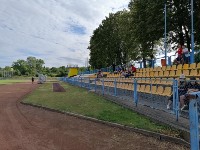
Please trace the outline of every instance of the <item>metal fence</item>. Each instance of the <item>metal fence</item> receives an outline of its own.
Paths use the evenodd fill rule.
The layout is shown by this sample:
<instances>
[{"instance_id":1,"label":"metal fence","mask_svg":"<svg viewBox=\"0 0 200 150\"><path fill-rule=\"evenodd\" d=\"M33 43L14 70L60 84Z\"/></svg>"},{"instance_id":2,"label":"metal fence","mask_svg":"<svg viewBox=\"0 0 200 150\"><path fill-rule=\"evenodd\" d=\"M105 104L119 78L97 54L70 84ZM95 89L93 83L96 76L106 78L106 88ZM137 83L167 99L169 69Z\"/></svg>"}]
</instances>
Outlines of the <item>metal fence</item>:
<instances>
[{"instance_id":1,"label":"metal fence","mask_svg":"<svg viewBox=\"0 0 200 150\"><path fill-rule=\"evenodd\" d=\"M179 116L179 106L178 85L178 81L174 79L162 79L156 78L152 79L142 78L135 79L129 78L89 78L76 77L72 78L61 78L62 81L67 82L73 85L88 89L88 90L92 90L95 92L100 93L103 95L108 95L116 97L121 100L121 102L128 104L133 104L133 102L135 106L140 105L144 105L152 108L161 110L166 111L172 113L176 115L176 119L178 120ZM173 102L170 110L167 110L167 107L168 99L172 94L173 92Z\"/></svg>"}]
</instances>

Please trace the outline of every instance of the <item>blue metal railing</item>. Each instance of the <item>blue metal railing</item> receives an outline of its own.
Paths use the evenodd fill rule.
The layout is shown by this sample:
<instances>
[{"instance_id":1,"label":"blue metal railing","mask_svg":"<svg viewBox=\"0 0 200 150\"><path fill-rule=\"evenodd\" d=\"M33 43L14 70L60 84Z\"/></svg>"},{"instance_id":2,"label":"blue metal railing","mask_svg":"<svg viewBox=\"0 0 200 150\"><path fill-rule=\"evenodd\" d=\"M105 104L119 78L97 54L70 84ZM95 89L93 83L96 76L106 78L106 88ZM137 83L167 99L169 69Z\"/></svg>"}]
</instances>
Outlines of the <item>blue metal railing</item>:
<instances>
[{"instance_id":1,"label":"blue metal railing","mask_svg":"<svg viewBox=\"0 0 200 150\"><path fill-rule=\"evenodd\" d=\"M125 81L125 82L122 80L127 80L122 78L121 82L120 79L116 78L94 79L78 77L77 78L73 77L75 78L60 78L60 80L71 84L75 86L77 86L88 89L89 90L94 90L94 91L102 94L103 95L111 95L119 98L123 100L126 100L133 103L137 108L138 104L143 105L148 105L151 107L168 111L166 108L166 104L164 101L161 105L161 101L162 101L164 97L159 97L159 99L156 95L150 94L145 96L140 92L138 92L138 86L141 86L140 79L129 79L129 81ZM176 119L178 122L179 114L179 105L178 86L178 82L177 80L173 80L173 85L171 85L173 90L173 104L172 109L174 113L176 115ZM122 84L133 87L131 89L121 88L120 85L124 85ZM151 88L153 83L149 83ZM157 102L154 100L158 98ZM155 105L155 102L159 104ZM155 86L159 86L161 85L157 85ZM167 100L166 97L165 100ZM152 79L147 79L150 80ZM107 85L110 84L112 85Z\"/></svg>"},{"instance_id":2,"label":"blue metal railing","mask_svg":"<svg viewBox=\"0 0 200 150\"><path fill-rule=\"evenodd\" d=\"M191 150L199 150L200 146L199 141L200 143L199 138L199 115L200 109L199 105L200 101L200 92L195 93L197 94L190 94L196 97L198 98L196 99L194 99L190 100L189 107L189 112L190 128L190 140Z\"/></svg>"}]
</instances>

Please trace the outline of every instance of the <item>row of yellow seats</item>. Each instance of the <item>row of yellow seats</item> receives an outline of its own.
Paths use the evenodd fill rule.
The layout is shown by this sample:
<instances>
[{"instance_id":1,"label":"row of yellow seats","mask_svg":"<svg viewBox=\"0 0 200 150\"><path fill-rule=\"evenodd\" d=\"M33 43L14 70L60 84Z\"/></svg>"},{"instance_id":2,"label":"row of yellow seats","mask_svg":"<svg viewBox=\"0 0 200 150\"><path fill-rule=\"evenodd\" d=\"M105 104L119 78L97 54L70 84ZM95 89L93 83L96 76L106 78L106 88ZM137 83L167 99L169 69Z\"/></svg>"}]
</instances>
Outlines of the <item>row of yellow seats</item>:
<instances>
[{"instance_id":1,"label":"row of yellow seats","mask_svg":"<svg viewBox=\"0 0 200 150\"><path fill-rule=\"evenodd\" d=\"M137 87L137 91L140 92L145 93L158 95L165 96L170 96L172 93L172 88L170 87L165 87L165 88L162 86L152 86L151 88L151 85L138 85ZM134 91L134 87L133 84L122 83L118 83L117 86L117 88L123 89L125 90ZM114 83L112 82L106 82L105 81L104 86L113 87L114 87ZM97 82L98 85L102 85L102 82L100 81Z\"/></svg>"},{"instance_id":2,"label":"row of yellow seats","mask_svg":"<svg viewBox=\"0 0 200 150\"><path fill-rule=\"evenodd\" d=\"M119 74L108 74L107 77L110 78L116 78L122 76Z\"/></svg>"},{"instance_id":3,"label":"row of yellow seats","mask_svg":"<svg viewBox=\"0 0 200 150\"><path fill-rule=\"evenodd\" d=\"M145 68L137 69L137 72L146 72L155 71L153 72L158 71L164 71L179 70L186 70L190 69L188 70L195 69L200 69L200 63L197 64L195 63L191 64L183 64L185 65L180 64L176 66L177 65L167 66L159 67L161 66L153 68Z\"/></svg>"},{"instance_id":4,"label":"row of yellow seats","mask_svg":"<svg viewBox=\"0 0 200 150\"><path fill-rule=\"evenodd\" d=\"M149 85L140 85L142 86L138 86L138 90L136 91L149 94L153 94L163 96L169 96L167 97L171 96L172 92L172 88L170 87L165 87L165 88L162 86L157 86L159 87L155 86L152 86L152 87Z\"/></svg>"},{"instance_id":5,"label":"row of yellow seats","mask_svg":"<svg viewBox=\"0 0 200 150\"><path fill-rule=\"evenodd\" d=\"M190 70L185 70L169 71L160 71L152 72L154 71L148 72L144 72L136 73L135 77L140 77L138 78L145 77L177 77L181 75L182 74L184 74L186 76L200 76L200 70L198 71L197 69L194 69Z\"/></svg>"},{"instance_id":6,"label":"row of yellow seats","mask_svg":"<svg viewBox=\"0 0 200 150\"><path fill-rule=\"evenodd\" d=\"M159 84L164 85L172 85L173 83L173 78L159 78L147 79L143 78L145 79L140 79L137 81L138 83L151 84L158 84L161 85Z\"/></svg>"}]
</instances>

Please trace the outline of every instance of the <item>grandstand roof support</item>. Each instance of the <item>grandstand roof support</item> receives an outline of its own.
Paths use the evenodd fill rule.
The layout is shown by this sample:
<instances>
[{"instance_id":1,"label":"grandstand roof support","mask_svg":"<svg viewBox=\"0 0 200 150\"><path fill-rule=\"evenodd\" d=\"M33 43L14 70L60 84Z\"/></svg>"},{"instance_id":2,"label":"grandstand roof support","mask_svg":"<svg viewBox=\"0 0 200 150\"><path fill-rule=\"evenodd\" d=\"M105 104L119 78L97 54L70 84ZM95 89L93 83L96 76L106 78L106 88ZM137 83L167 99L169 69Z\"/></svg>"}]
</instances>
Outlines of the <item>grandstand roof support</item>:
<instances>
[{"instance_id":1,"label":"grandstand roof support","mask_svg":"<svg viewBox=\"0 0 200 150\"><path fill-rule=\"evenodd\" d=\"M190 59L190 63L194 63L194 16L193 18L194 10L194 6L193 8L194 4L193 0L191 0L191 50Z\"/></svg>"}]
</instances>

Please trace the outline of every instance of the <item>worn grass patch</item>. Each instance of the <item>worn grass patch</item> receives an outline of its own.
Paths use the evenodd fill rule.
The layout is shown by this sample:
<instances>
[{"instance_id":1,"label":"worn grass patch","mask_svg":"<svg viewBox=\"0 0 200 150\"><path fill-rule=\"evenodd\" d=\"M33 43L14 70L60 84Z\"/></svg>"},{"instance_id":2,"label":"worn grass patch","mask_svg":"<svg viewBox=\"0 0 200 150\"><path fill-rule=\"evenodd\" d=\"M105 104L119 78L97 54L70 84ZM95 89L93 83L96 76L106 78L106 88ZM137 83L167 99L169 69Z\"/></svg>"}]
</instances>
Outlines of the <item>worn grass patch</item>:
<instances>
[{"instance_id":1,"label":"worn grass patch","mask_svg":"<svg viewBox=\"0 0 200 150\"><path fill-rule=\"evenodd\" d=\"M104 98L93 93L89 92L85 89L76 87L65 83L60 83L66 90L66 92L58 93L52 91L52 83L47 83L41 86L30 95L23 100L23 102L33 104L50 108L63 111L76 113L87 116L96 118L101 120L108 121L125 125L138 128L156 132L165 134L177 137L179 137L180 132L169 127L161 125L152 121L148 118L138 114L128 109L122 107L109 101Z\"/></svg>"}]
</instances>

